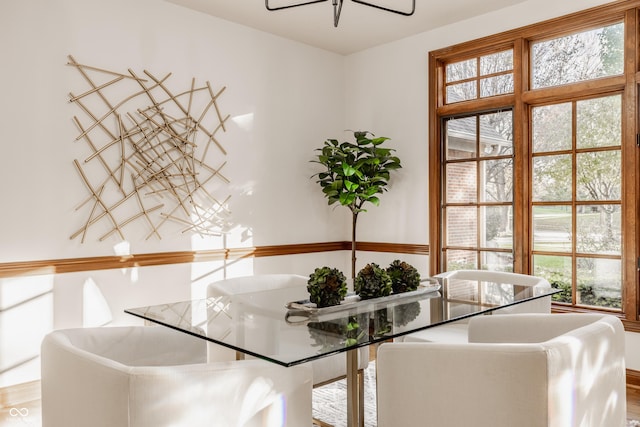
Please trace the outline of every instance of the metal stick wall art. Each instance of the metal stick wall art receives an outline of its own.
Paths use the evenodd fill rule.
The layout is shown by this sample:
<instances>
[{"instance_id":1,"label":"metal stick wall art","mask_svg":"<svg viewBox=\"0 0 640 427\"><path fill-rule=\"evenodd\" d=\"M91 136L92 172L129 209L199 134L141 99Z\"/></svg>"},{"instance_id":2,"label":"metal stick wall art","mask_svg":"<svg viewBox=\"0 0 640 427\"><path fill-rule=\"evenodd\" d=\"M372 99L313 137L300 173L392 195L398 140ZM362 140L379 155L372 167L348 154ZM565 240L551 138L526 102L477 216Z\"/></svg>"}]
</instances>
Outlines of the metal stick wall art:
<instances>
[{"instance_id":1,"label":"metal stick wall art","mask_svg":"<svg viewBox=\"0 0 640 427\"><path fill-rule=\"evenodd\" d=\"M81 64L69 55L68 65L73 66L88 84L88 88L78 95L70 93L70 101L82 111L81 118L74 115L73 120L78 129L77 141L83 141L86 152L82 159L73 162L89 194L76 209L87 212L85 224L70 236L71 240L80 237L83 243L90 228L97 229L100 241L114 235L125 241L124 227L133 223L144 223L146 238L161 238L160 230L167 223L177 224L182 233L193 232L203 235L219 235L224 231L229 215L228 206L229 196L218 196L227 192L229 181L222 173L227 153L219 140L219 132L226 132L226 125L229 115L223 116L219 107L219 99L226 87L215 91L209 82L198 86L193 78L189 86L180 92L174 93L167 83L171 74L158 78L145 69L143 78L130 69L124 74Z\"/></svg>"}]
</instances>

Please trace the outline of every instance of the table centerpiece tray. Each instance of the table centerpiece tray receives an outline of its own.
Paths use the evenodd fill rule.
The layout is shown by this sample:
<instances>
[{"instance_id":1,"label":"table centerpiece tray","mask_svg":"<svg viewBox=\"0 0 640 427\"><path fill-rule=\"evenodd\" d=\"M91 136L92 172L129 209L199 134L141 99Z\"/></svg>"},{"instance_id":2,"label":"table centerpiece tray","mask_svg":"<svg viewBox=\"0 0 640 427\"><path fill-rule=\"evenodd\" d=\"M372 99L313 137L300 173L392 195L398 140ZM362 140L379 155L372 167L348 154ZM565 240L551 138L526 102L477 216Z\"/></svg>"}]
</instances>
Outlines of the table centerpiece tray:
<instances>
[{"instance_id":1,"label":"table centerpiece tray","mask_svg":"<svg viewBox=\"0 0 640 427\"><path fill-rule=\"evenodd\" d=\"M416 290L399 293L392 293L388 296L366 299L362 299L354 292L349 292L340 304L326 307L318 307L308 299L288 302L285 307L292 312L303 313L308 316L314 316L338 312L349 309L357 308L358 306L378 303L383 301L386 303L393 301L405 299L439 291L442 288L440 282L435 278L427 278L421 280L421 282Z\"/></svg>"}]
</instances>

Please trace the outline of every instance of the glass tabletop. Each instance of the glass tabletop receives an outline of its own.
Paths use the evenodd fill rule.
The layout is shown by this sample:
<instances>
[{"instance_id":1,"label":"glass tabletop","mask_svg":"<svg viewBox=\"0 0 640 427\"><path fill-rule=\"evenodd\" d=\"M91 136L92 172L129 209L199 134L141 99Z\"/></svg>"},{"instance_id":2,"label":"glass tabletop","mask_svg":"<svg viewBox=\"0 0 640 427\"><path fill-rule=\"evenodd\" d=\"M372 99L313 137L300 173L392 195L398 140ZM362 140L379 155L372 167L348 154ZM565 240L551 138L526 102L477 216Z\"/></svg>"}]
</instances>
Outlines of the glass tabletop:
<instances>
[{"instance_id":1,"label":"glass tabletop","mask_svg":"<svg viewBox=\"0 0 640 427\"><path fill-rule=\"evenodd\" d=\"M483 281L455 280L440 280L440 290L430 292L413 292L398 298L385 298L362 301L325 312L319 309L316 313L287 309L288 304L308 299L306 287L297 286L273 290L179 302L128 309L125 312L235 350L285 366L291 366L334 354L384 341L428 328L541 298L548 298L558 290Z\"/></svg>"}]
</instances>

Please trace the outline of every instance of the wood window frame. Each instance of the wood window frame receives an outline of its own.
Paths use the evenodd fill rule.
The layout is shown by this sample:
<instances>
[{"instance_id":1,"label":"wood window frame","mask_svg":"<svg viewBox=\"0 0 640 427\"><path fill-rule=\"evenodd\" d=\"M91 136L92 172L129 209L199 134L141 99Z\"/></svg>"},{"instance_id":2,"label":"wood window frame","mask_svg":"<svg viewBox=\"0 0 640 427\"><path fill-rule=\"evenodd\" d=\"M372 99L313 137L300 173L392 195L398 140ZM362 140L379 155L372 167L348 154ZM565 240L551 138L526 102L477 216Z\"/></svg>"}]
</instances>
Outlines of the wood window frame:
<instances>
[{"instance_id":1,"label":"wood window frame","mask_svg":"<svg viewBox=\"0 0 640 427\"><path fill-rule=\"evenodd\" d=\"M430 272L436 274L442 271L442 223L441 194L443 182L441 173L443 118L473 112L512 108L514 120L514 176L529 176L530 143L530 105L570 99L577 99L618 92L623 93L622 134L622 177L622 220L625 225L623 232L622 267L622 311L619 315L629 331L640 332L639 303L640 232L637 224L640 219L640 169L638 142L638 104L640 88L640 49L638 45L640 29L640 0L625 0L592 8L538 23L430 52L428 72L429 98L429 167L430 173L429 194ZM606 25L624 20L625 26L624 40L625 58L623 75L602 78L568 85L536 89L529 89L529 42L545 40ZM512 47L514 62L514 93L460 102L445 104L444 72L446 64L500 51ZM514 271L527 274L531 273L530 210L530 187L526 179L514 183ZM592 309L554 305L554 312L599 311Z\"/></svg>"}]
</instances>

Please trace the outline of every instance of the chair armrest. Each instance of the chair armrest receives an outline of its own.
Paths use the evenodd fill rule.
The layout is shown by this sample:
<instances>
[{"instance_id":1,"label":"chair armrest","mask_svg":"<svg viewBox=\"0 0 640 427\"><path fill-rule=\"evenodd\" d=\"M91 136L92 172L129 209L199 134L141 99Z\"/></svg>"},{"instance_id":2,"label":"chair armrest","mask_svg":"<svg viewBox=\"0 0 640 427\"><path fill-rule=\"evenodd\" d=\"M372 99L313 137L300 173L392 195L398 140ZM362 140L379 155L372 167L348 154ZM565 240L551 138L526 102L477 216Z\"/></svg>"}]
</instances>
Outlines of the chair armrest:
<instances>
[{"instance_id":1,"label":"chair armrest","mask_svg":"<svg viewBox=\"0 0 640 427\"><path fill-rule=\"evenodd\" d=\"M44 338L41 348L41 382L43 427L52 426L90 425L96 427L126 426L128 422L128 393L129 387L128 368L119 363L73 347L66 336L55 331ZM96 383L100 383L100 387L96 387Z\"/></svg>"},{"instance_id":2,"label":"chair armrest","mask_svg":"<svg viewBox=\"0 0 640 427\"><path fill-rule=\"evenodd\" d=\"M626 426L626 381L625 358L625 337L623 325L617 317L610 315L592 315L600 318L595 322L575 329L542 344L548 354L549 366L549 376L551 383L549 399L555 407L571 407L571 413L563 414L576 420L574 425ZM567 396L573 396L571 405L567 405ZM561 422L560 414L554 414L556 422ZM575 315L560 315L561 319Z\"/></svg>"}]
</instances>

